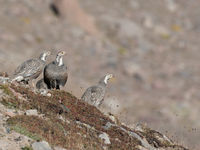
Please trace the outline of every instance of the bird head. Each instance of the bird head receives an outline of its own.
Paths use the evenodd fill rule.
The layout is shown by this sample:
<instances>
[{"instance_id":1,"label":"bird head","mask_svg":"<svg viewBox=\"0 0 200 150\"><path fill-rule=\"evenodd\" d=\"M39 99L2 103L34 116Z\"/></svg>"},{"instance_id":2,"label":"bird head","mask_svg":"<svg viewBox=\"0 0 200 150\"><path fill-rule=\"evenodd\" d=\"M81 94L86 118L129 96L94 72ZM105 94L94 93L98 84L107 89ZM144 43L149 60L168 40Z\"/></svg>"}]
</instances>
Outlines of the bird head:
<instances>
[{"instance_id":1,"label":"bird head","mask_svg":"<svg viewBox=\"0 0 200 150\"><path fill-rule=\"evenodd\" d=\"M56 61L58 64L58 66L62 66L63 64L63 60L62 56L63 56L67 53L65 51L62 51L58 52L58 53L56 57Z\"/></svg>"},{"instance_id":2,"label":"bird head","mask_svg":"<svg viewBox=\"0 0 200 150\"><path fill-rule=\"evenodd\" d=\"M108 81L113 78L114 78L114 75L112 74L107 74L104 79L104 83L107 84L108 84Z\"/></svg>"},{"instance_id":3,"label":"bird head","mask_svg":"<svg viewBox=\"0 0 200 150\"><path fill-rule=\"evenodd\" d=\"M67 53L65 51L62 51L58 52L57 56L63 56Z\"/></svg>"},{"instance_id":4,"label":"bird head","mask_svg":"<svg viewBox=\"0 0 200 150\"><path fill-rule=\"evenodd\" d=\"M46 61L47 56L51 55L51 52L50 51L46 51L44 52L40 55L40 59L44 61Z\"/></svg>"}]
</instances>

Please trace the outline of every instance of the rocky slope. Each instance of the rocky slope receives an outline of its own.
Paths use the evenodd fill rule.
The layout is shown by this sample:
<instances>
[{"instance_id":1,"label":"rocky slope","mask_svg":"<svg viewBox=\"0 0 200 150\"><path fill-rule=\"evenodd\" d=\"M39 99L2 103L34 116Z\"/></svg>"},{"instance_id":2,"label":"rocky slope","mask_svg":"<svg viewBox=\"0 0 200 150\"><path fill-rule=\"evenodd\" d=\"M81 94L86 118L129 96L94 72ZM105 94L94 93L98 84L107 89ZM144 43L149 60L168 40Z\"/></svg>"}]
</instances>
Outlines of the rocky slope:
<instances>
[{"instance_id":1,"label":"rocky slope","mask_svg":"<svg viewBox=\"0 0 200 150\"><path fill-rule=\"evenodd\" d=\"M38 150L35 142L43 141L47 141L52 148L57 150L62 148L68 150L103 150L159 150L185 150L187 149L176 144L164 135L141 124L136 125L134 128L130 128L119 122L117 118L111 114L106 115L96 108L78 99L66 91L50 91L46 96L33 91L27 86L17 84L1 83L0 86L0 105L1 109L0 114L1 118L0 125L0 141L1 150L26 150L33 149Z\"/></svg>"}]
</instances>

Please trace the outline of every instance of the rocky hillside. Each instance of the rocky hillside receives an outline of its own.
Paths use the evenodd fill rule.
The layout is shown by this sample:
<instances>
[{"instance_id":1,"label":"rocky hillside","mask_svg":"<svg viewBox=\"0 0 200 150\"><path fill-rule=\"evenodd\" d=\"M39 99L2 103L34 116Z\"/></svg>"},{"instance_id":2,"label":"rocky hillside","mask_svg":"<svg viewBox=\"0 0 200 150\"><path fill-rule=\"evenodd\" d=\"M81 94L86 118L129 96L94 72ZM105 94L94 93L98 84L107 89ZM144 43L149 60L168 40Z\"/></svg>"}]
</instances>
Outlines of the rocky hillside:
<instances>
[{"instance_id":1,"label":"rocky hillside","mask_svg":"<svg viewBox=\"0 0 200 150\"><path fill-rule=\"evenodd\" d=\"M1 105L0 114L1 118L0 127L0 144L1 150L32 150L42 150L38 147L47 147L45 150L53 149L58 150L62 149L71 150L147 150L157 150L155 149L164 150L185 150L187 149L176 144L164 135L145 126L140 124L134 126L134 128L130 128L119 122L117 118L111 114L106 115L96 108L76 98L76 97L65 91L50 91L44 95L38 93L27 86L17 84L12 84L4 82L0 84L0 99ZM49 143L43 142L39 141L46 141Z\"/></svg>"}]
</instances>

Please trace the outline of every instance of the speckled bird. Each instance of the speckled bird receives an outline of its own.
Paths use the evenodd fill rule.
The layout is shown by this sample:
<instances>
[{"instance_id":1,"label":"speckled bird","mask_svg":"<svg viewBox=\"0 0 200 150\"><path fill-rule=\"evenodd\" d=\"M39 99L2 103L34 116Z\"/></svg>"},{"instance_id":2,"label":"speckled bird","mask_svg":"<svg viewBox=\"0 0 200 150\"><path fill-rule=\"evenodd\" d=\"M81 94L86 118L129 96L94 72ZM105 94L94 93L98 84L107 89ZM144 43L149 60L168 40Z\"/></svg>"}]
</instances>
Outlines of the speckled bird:
<instances>
[{"instance_id":1,"label":"speckled bird","mask_svg":"<svg viewBox=\"0 0 200 150\"><path fill-rule=\"evenodd\" d=\"M55 61L52 62L45 66L44 71L44 81L47 85L48 89L60 89L60 87L64 87L66 83L68 78L67 67L64 63L63 60L63 56L65 55L65 51L59 51L57 55Z\"/></svg>"},{"instance_id":2,"label":"speckled bird","mask_svg":"<svg viewBox=\"0 0 200 150\"><path fill-rule=\"evenodd\" d=\"M19 66L17 68L15 71L13 76L14 76L11 81L14 81L23 82L27 84L28 84L29 81L38 78L41 73L42 72L46 62L47 56L49 56L51 54L48 50L47 52L43 52L40 56L39 58L30 59L24 62Z\"/></svg>"},{"instance_id":3,"label":"speckled bird","mask_svg":"<svg viewBox=\"0 0 200 150\"><path fill-rule=\"evenodd\" d=\"M109 79L113 78L113 74L109 74L105 76L97 83L99 84L90 87L85 91L81 98L83 100L90 104L95 106L98 107L101 105L104 99L106 91L107 86Z\"/></svg>"}]
</instances>

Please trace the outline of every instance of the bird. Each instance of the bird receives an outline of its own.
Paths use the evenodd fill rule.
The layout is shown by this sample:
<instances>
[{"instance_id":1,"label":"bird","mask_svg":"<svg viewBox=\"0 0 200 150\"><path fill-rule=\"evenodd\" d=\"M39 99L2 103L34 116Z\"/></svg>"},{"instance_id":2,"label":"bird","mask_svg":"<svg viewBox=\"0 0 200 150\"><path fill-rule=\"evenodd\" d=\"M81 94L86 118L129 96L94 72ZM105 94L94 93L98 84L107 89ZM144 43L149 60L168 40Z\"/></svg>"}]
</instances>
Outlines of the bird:
<instances>
[{"instance_id":1,"label":"bird","mask_svg":"<svg viewBox=\"0 0 200 150\"><path fill-rule=\"evenodd\" d=\"M97 85L92 86L86 89L86 90L83 94L81 98L84 101L94 106L99 107L102 103L104 99L106 91L107 85L109 80L114 77L113 74L108 74L106 75L102 78L100 80Z\"/></svg>"},{"instance_id":2,"label":"bird","mask_svg":"<svg viewBox=\"0 0 200 150\"><path fill-rule=\"evenodd\" d=\"M39 76L42 72L46 62L47 58L51 53L50 51L46 51L46 52L41 53L41 55L37 58L30 59L24 62L20 65L17 68L14 72L11 82L16 81L21 82L25 82L23 83L28 84L29 81L38 78ZM32 81L32 84L34 87L33 83Z\"/></svg>"},{"instance_id":3,"label":"bird","mask_svg":"<svg viewBox=\"0 0 200 150\"><path fill-rule=\"evenodd\" d=\"M63 60L63 56L64 56L66 52L65 51L61 51L57 53L56 59L52 62L45 66L44 70L44 74L42 75L44 75L43 79L44 77L44 82L45 82L49 90L50 89L60 89L62 85L62 87L64 87L66 83L68 78L67 67L64 63Z\"/></svg>"},{"instance_id":4,"label":"bird","mask_svg":"<svg viewBox=\"0 0 200 150\"><path fill-rule=\"evenodd\" d=\"M36 88L39 90L42 90L40 89L44 90L48 89L46 82L45 84L43 77L42 79L38 80L36 84Z\"/></svg>"}]
</instances>

